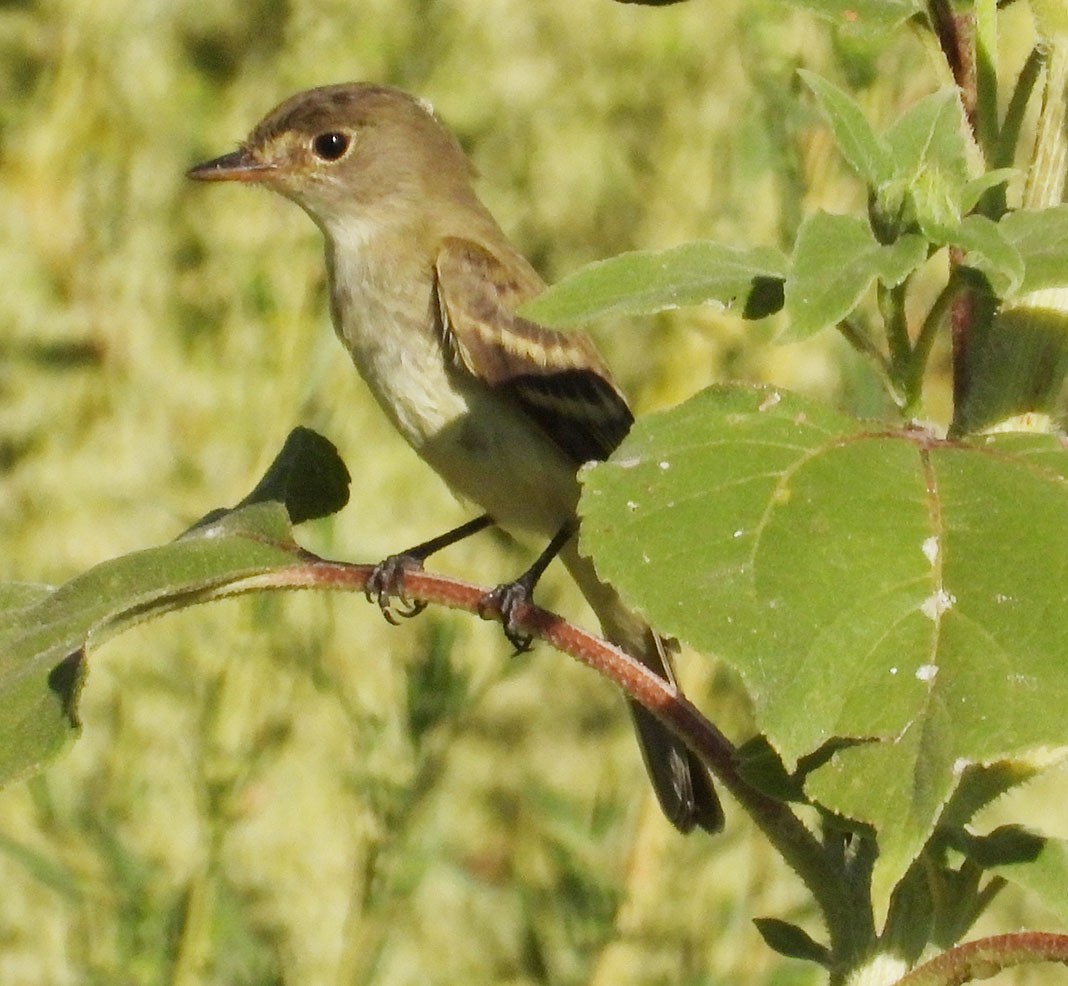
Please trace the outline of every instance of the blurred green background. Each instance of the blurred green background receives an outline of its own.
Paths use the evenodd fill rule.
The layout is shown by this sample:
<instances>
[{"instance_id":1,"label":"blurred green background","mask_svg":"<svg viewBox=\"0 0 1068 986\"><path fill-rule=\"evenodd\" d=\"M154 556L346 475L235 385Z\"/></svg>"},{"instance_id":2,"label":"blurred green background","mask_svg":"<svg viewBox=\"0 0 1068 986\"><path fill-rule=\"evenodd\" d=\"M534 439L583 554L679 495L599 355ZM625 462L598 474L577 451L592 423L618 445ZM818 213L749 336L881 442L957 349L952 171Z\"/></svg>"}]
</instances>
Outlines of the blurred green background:
<instances>
[{"instance_id":1,"label":"blurred green background","mask_svg":"<svg viewBox=\"0 0 1068 986\"><path fill-rule=\"evenodd\" d=\"M309 85L356 79L392 82L430 98L478 163L485 201L550 282L597 257L700 238L788 246L801 215L814 208L858 209L864 193L842 168L794 73L804 65L854 87L880 123L941 82L917 38L841 35L780 3L704 0L658 9L593 0L216 0L13 0L0 8L0 577L55 584L106 558L170 539L210 508L239 501L298 422L335 441L354 475L352 503L340 516L304 528L304 544L326 555L371 562L471 516L394 436L369 399L327 324L320 234L294 206L251 189L195 186L182 177L189 165L228 150L278 101ZM546 647L513 659L497 627L433 611L395 630L360 598L305 594L224 602L142 627L93 654L83 701L84 736L46 773L0 792L0 982L7 984L534 983L808 984L819 980L806 966L771 955L749 922L764 914L797 921L822 934L799 885L729 804L725 835L678 837L653 807L621 699L609 685ZM673 404L716 379L770 380L866 414L883 409L874 380L837 338L775 346L775 325L746 324L730 312L699 310L591 328L639 412ZM736 740L750 735L744 699L728 672L706 657L683 653L688 692ZM522 569L531 553L486 533L440 557L440 568L490 586ZM540 601L590 623L591 617L555 569L542 586ZM988 927L1049 923L1009 893Z\"/></svg>"}]
</instances>

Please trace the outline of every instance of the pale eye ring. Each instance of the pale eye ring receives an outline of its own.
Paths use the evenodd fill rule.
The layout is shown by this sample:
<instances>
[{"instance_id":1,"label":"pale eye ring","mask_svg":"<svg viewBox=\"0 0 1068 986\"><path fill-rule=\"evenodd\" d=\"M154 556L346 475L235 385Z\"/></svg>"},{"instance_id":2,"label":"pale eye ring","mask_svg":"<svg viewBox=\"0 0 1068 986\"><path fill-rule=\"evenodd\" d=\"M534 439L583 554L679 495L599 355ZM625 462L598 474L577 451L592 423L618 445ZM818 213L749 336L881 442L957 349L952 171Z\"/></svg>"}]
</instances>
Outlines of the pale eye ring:
<instances>
[{"instance_id":1,"label":"pale eye ring","mask_svg":"<svg viewBox=\"0 0 1068 986\"><path fill-rule=\"evenodd\" d=\"M349 148L351 140L347 134L337 131L328 131L314 137L312 141L312 152L323 161L332 162L336 161L343 157Z\"/></svg>"}]
</instances>

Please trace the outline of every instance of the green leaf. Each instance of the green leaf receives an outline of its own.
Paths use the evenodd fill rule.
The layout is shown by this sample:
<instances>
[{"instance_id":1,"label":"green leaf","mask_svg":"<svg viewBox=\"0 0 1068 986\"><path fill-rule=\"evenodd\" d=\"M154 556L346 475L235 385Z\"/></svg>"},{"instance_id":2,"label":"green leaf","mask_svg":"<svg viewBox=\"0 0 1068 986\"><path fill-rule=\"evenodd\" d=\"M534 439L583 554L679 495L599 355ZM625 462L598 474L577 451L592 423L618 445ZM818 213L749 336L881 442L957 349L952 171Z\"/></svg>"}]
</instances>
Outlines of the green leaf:
<instances>
[{"instance_id":1,"label":"green leaf","mask_svg":"<svg viewBox=\"0 0 1068 986\"><path fill-rule=\"evenodd\" d=\"M857 103L842 90L812 72L802 70L798 73L817 99L821 111L831 128L839 150L847 162L868 185L876 187L889 180L893 174L889 146L875 132Z\"/></svg>"},{"instance_id":2,"label":"green leaf","mask_svg":"<svg viewBox=\"0 0 1068 986\"><path fill-rule=\"evenodd\" d=\"M940 825L953 830L963 831L973 820L976 813L1014 787L1029 781L1045 770L1063 761L1064 751L1044 751L1038 755L1020 759L1000 761L981 768L971 767L964 771L951 801L947 806L940 820Z\"/></svg>"},{"instance_id":3,"label":"green leaf","mask_svg":"<svg viewBox=\"0 0 1068 986\"><path fill-rule=\"evenodd\" d=\"M1058 421L1064 411L1065 390L1064 383L1068 375L1068 314L1052 307L1022 304L1002 306L992 317L977 318L975 324L981 328L970 339L967 355L968 379L972 382L954 410L953 433L960 434L1002 428L1004 421L1028 414L1051 416Z\"/></svg>"},{"instance_id":4,"label":"green leaf","mask_svg":"<svg viewBox=\"0 0 1068 986\"><path fill-rule=\"evenodd\" d=\"M661 631L681 638L736 667L752 697L757 724L789 769L833 739L864 741L838 749L808 776L806 794L833 812L875 827L880 849L873 887L878 911L930 836L941 812L968 768L1068 745L1062 697L1068 687L1068 620L1060 618L1068 558L1063 552L1025 550L1023 545L1058 545L1068 524L1068 454L1055 436L1001 434L968 444L940 440L923 431L868 425L777 389L712 388L671 411L641 419L613 458L584 474L582 542L604 576Z\"/></svg>"},{"instance_id":5,"label":"green leaf","mask_svg":"<svg viewBox=\"0 0 1068 986\"><path fill-rule=\"evenodd\" d=\"M893 177L877 190L876 212L885 217L896 218L903 229L914 223L929 237L937 239L945 229L954 227L960 222L965 191L969 184L964 118L956 89L946 89L926 97L915 104L882 135L890 149Z\"/></svg>"},{"instance_id":6,"label":"green leaf","mask_svg":"<svg viewBox=\"0 0 1068 986\"><path fill-rule=\"evenodd\" d=\"M967 154L965 138L965 122L956 88L947 88L923 98L909 108L882 136L891 149L895 174L901 179L912 180L924 172L935 168L958 182L961 188L967 181Z\"/></svg>"},{"instance_id":7,"label":"green leaf","mask_svg":"<svg viewBox=\"0 0 1068 986\"><path fill-rule=\"evenodd\" d=\"M773 798L785 801L805 801L802 780L797 776L798 772L791 774L786 771L781 758L771 746L765 737L757 735L737 748L736 755L736 763L739 774L745 779L747 783Z\"/></svg>"},{"instance_id":8,"label":"green leaf","mask_svg":"<svg viewBox=\"0 0 1068 986\"><path fill-rule=\"evenodd\" d=\"M919 0L789 0L793 5L809 10L839 26L865 30L882 30L896 27L911 17L922 12L923 7Z\"/></svg>"},{"instance_id":9,"label":"green leaf","mask_svg":"<svg viewBox=\"0 0 1068 986\"><path fill-rule=\"evenodd\" d=\"M946 232L941 242L961 248L965 253L965 264L983 272L997 297L1005 299L1017 293L1025 277L1025 265L1020 253L1008 239L999 225L983 215L972 215L966 217L957 227Z\"/></svg>"},{"instance_id":10,"label":"green leaf","mask_svg":"<svg viewBox=\"0 0 1068 986\"><path fill-rule=\"evenodd\" d=\"M1001 220L999 227L1006 240L1015 248L1022 259L1024 270L1023 280L1018 289L1022 293L1048 288L1065 286L1068 282L1068 204L1040 210L1019 210L1008 214Z\"/></svg>"},{"instance_id":11,"label":"green leaf","mask_svg":"<svg viewBox=\"0 0 1068 986\"><path fill-rule=\"evenodd\" d=\"M284 506L291 523L295 525L334 514L348 503L350 476L333 443L313 430L299 426L290 432L282 448L253 490L239 503L238 507L276 501ZM210 522L228 513L227 509L217 509L198 521L194 528Z\"/></svg>"},{"instance_id":12,"label":"green leaf","mask_svg":"<svg viewBox=\"0 0 1068 986\"><path fill-rule=\"evenodd\" d=\"M303 520L338 509L347 499L348 474L330 442L306 429L296 429L257 487L235 511L215 510L173 543L104 562L57 589L18 582L0 586L0 784L29 773L60 752L78 731L77 700L85 676L85 650L133 623L238 590L245 579L297 564L304 557L292 537L290 515Z\"/></svg>"},{"instance_id":13,"label":"green leaf","mask_svg":"<svg viewBox=\"0 0 1068 986\"><path fill-rule=\"evenodd\" d=\"M10 623L18 620L25 609L41 601L53 591L53 587L41 584L12 582L0 584L0 631Z\"/></svg>"},{"instance_id":14,"label":"green leaf","mask_svg":"<svg viewBox=\"0 0 1068 986\"><path fill-rule=\"evenodd\" d=\"M799 926L775 918L755 918L754 924L767 945L776 952L787 957L812 962L829 967L832 961L829 949L817 942Z\"/></svg>"},{"instance_id":15,"label":"green leaf","mask_svg":"<svg viewBox=\"0 0 1068 986\"><path fill-rule=\"evenodd\" d=\"M966 182L961 193L961 211L966 214L971 212L978 204L983 195L990 190L1008 182L1019 173L1017 169L1006 167L988 171Z\"/></svg>"},{"instance_id":16,"label":"green leaf","mask_svg":"<svg viewBox=\"0 0 1068 986\"><path fill-rule=\"evenodd\" d=\"M289 534L288 518L280 504L262 504L244 508L196 529L170 545L138 552L101 564L24 607L6 610L0 630L0 784L25 775L59 753L78 730L77 700L84 673L84 647L99 643L128 625L169 610L224 594L228 586L250 576L290 565L297 561L297 550Z\"/></svg>"},{"instance_id":17,"label":"green leaf","mask_svg":"<svg viewBox=\"0 0 1068 986\"><path fill-rule=\"evenodd\" d=\"M805 338L824 328L836 325L849 315L877 279L891 286L897 285L926 259L926 244L922 237L907 234L891 245L879 244L865 221L857 217L818 212L806 218L799 230L794 252L792 269L786 281L785 298L789 322L787 333L793 339Z\"/></svg>"},{"instance_id":18,"label":"green leaf","mask_svg":"<svg viewBox=\"0 0 1068 986\"><path fill-rule=\"evenodd\" d=\"M1029 890L1062 922L1068 922L1068 842L1060 839L1046 838L1034 854L1022 854L1019 861L1005 863L993 867L991 872Z\"/></svg>"},{"instance_id":19,"label":"green leaf","mask_svg":"<svg viewBox=\"0 0 1068 986\"><path fill-rule=\"evenodd\" d=\"M568 325L607 315L648 314L684 306L714 303L725 305L740 301L746 309L753 291L762 291L759 315L768 314L777 309L768 305L768 286L782 283L787 263L778 252L769 248L738 250L713 242L694 242L662 251L632 252L592 264L560 281L519 310L524 317L550 325Z\"/></svg>"},{"instance_id":20,"label":"green leaf","mask_svg":"<svg viewBox=\"0 0 1068 986\"><path fill-rule=\"evenodd\" d=\"M959 833L959 838L952 840L952 845L985 870L1005 865L1014 865L1033 861L1040 855L1046 844L1045 838L1019 825L1004 825L983 836L975 836L965 830Z\"/></svg>"}]
</instances>

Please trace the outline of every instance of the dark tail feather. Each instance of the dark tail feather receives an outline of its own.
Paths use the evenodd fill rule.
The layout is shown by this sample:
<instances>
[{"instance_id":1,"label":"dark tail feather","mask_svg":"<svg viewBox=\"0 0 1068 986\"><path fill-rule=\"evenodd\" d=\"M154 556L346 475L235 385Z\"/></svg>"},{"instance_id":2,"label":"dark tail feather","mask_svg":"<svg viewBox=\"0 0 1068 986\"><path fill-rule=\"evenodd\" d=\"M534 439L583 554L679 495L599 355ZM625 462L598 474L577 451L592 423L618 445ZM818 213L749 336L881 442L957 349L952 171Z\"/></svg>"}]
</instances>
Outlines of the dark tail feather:
<instances>
[{"instance_id":1,"label":"dark tail feather","mask_svg":"<svg viewBox=\"0 0 1068 986\"><path fill-rule=\"evenodd\" d=\"M711 833L719 832L724 826L724 813L706 767L669 729L644 707L632 701L630 707L645 766L663 813L679 831L685 834L697 827Z\"/></svg>"},{"instance_id":2,"label":"dark tail feather","mask_svg":"<svg viewBox=\"0 0 1068 986\"><path fill-rule=\"evenodd\" d=\"M632 701L631 709L643 758L657 797L665 815L680 832L687 833L698 827L712 833L720 831L724 824L723 811L707 769L695 754L649 711ZM580 555L573 538L562 550L561 557L597 615L605 637L671 684L676 684L671 663L669 642L655 633L639 615L627 608L614 590L599 579L591 562Z\"/></svg>"}]
</instances>

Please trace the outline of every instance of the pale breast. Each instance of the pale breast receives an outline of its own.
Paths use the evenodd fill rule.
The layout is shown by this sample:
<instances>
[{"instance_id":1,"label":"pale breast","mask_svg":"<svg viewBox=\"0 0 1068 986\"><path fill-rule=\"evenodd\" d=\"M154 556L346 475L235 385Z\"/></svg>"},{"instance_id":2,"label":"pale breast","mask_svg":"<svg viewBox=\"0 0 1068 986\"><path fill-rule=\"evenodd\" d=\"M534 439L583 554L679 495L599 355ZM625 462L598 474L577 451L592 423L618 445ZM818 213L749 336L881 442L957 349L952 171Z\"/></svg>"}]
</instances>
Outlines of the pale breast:
<instances>
[{"instance_id":1,"label":"pale breast","mask_svg":"<svg viewBox=\"0 0 1068 986\"><path fill-rule=\"evenodd\" d=\"M440 341L433 322L433 282L429 271L406 269L399 263L366 263L364 257L381 252L362 243L363 249L328 249L327 257L331 284L331 311L335 329L376 400L402 435L417 451L428 440L468 411L465 400L450 381Z\"/></svg>"},{"instance_id":2,"label":"pale breast","mask_svg":"<svg viewBox=\"0 0 1068 986\"><path fill-rule=\"evenodd\" d=\"M371 392L397 430L458 495L479 505L502 525L550 536L574 510L578 490L573 464L505 394L496 392L461 368L449 365L437 325L432 276L411 271L370 269L356 256L348 257L343 267L331 256L331 305L335 328Z\"/></svg>"}]
</instances>

